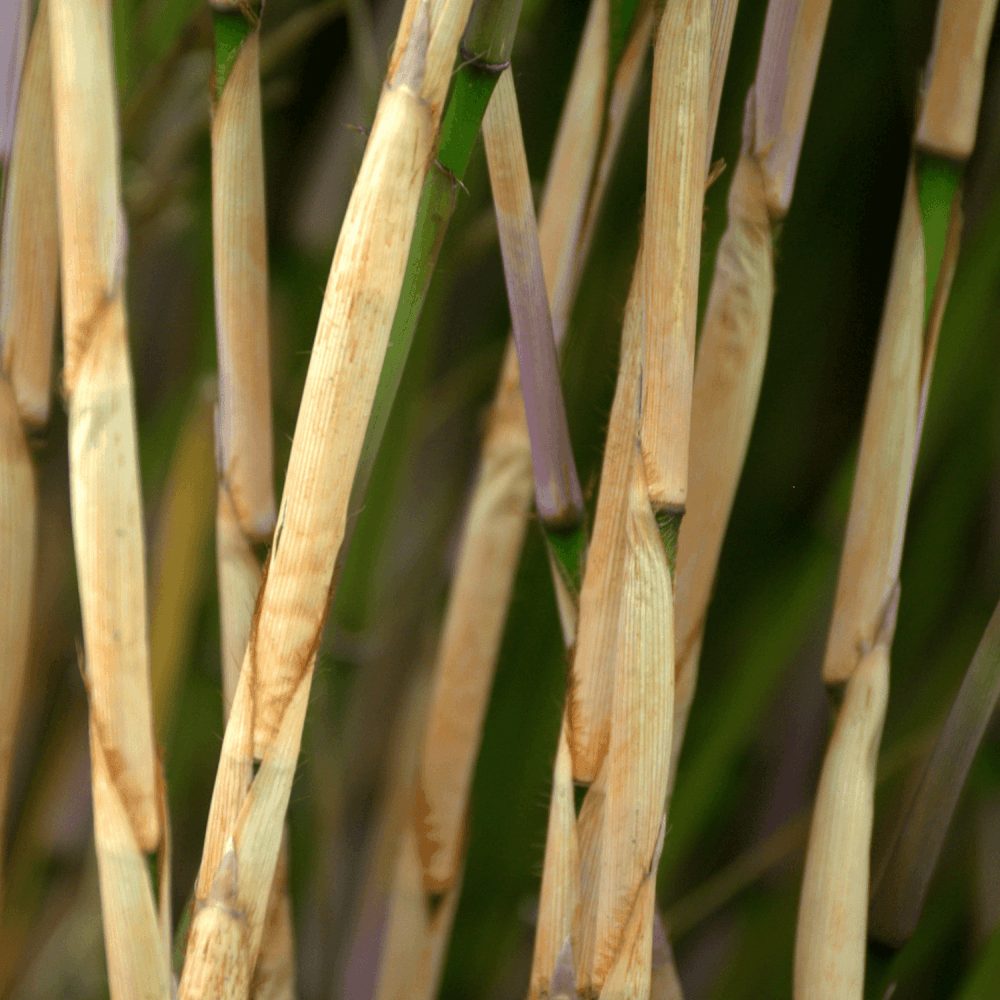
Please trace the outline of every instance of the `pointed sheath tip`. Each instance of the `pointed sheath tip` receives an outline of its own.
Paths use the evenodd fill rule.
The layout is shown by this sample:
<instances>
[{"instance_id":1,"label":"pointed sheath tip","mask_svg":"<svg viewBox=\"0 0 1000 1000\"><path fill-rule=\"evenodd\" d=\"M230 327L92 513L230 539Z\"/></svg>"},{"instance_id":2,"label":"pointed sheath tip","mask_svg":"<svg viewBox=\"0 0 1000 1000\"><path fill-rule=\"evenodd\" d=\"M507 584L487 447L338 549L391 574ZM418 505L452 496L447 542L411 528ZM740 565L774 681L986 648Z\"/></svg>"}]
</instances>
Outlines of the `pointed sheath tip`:
<instances>
[{"instance_id":1,"label":"pointed sheath tip","mask_svg":"<svg viewBox=\"0 0 1000 1000\"><path fill-rule=\"evenodd\" d=\"M561 948L551 980L549 994L550 1000L572 1000L576 994L576 982L577 978L573 958L570 935L567 935Z\"/></svg>"}]
</instances>

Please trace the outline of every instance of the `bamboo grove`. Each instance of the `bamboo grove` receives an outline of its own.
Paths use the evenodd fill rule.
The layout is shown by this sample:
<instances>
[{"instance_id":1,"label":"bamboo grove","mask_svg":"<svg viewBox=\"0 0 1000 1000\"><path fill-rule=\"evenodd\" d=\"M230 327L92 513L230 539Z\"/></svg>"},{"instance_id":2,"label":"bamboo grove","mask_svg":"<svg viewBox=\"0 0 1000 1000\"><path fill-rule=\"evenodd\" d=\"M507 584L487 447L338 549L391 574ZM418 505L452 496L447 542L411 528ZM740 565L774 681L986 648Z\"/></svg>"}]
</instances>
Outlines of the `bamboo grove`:
<instances>
[{"instance_id":1,"label":"bamboo grove","mask_svg":"<svg viewBox=\"0 0 1000 1000\"><path fill-rule=\"evenodd\" d=\"M985 998L1000 995L1000 558L1000 395L1000 65L992 0L312 0L12 0L2 14L0 289L0 996L220 999L505 997L577 1000Z\"/></svg>"}]
</instances>

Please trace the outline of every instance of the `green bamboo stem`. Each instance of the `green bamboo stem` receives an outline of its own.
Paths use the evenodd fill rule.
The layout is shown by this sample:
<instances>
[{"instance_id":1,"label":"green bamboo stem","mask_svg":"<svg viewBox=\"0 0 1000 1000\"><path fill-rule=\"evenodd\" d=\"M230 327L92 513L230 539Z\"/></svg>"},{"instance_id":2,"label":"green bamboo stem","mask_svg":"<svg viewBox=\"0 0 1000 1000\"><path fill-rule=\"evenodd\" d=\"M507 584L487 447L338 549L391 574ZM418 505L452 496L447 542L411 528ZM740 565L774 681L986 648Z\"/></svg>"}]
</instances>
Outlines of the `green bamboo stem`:
<instances>
[{"instance_id":1,"label":"green bamboo stem","mask_svg":"<svg viewBox=\"0 0 1000 1000\"><path fill-rule=\"evenodd\" d=\"M509 61L517 20L523 0L477 0L462 42L462 64L455 76L453 87L441 126L441 141L436 159L424 183L402 289L348 507L351 513L361 509L441 248L456 202L456 197L478 136L482 119L499 76ZM344 559L349 548L350 533L341 551ZM495 26L501 33L494 39L490 32Z\"/></svg>"}]
</instances>

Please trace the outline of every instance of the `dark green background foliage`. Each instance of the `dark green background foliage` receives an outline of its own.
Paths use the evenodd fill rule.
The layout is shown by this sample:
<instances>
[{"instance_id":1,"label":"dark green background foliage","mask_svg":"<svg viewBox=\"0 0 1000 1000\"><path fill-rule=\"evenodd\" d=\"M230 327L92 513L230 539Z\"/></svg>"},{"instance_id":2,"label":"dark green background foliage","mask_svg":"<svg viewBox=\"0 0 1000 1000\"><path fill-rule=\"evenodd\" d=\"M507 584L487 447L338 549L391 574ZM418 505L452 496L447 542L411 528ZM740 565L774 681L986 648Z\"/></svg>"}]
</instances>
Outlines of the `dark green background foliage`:
<instances>
[{"instance_id":1,"label":"dark green background foliage","mask_svg":"<svg viewBox=\"0 0 1000 1000\"><path fill-rule=\"evenodd\" d=\"M677 955L689 998L788 997L803 839L747 887L685 921L673 904L809 808L832 716L819 673L860 427L899 211L919 81L933 28L933 0L834 0L791 210L777 240L774 321L760 406L709 612L699 688L681 764L662 864L660 904L678 919ZM367 995L374 969L378 915L359 932L360 900L393 761L398 715L434 652L456 538L509 322L481 143L476 145L434 280L353 542L320 659L291 812L292 879L303 998ZM911 509L876 814L875 853L958 686L1000 592L1000 185L1000 66L991 58L978 148L966 174L966 237L941 337ZM197 3L118 0L115 26L131 238L129 300L146 514L153 538L169 461L202 379L215 370L207 122L210 31ZM442 993L448 999L522 997L527 982L551 777L566 667L541 535L532 524L517 580L474 784L467 871ZM339 220L365 137L343 125L368 125L400 3L353 4L265 71L264 89L272 308L275 438L280 486ZM875 998L894 960L898 999L954 996L1000 913L1000 746L992 729L975 764L913 943L898 956L870 951L869 994ZM621 317L637 244L644 185L648 84L634 111L573 317L562 371L581 480L593 505L616 372ZM11 839L34 796L59 722L84 730L75 643L80 627L70 558L64 413L60 407L36 453L43 510L39 625L14 792ZM222 732L215 556L208 545L187 644L174 720L164 751L173 822L176 909L186 901L196 869ZM513 60L530 167L540 190L587 5L581 0L526 0ZM13 892L40 927L23 967L66 912L56 904L87 882L89 819L20 879ZM741 0L714 154L734 164L745 97L754 73L765 2ZM725 219L728 168L706 197L701 302ZM263 20L265 40L308 0L268 0ZM64 996L101 995L97 986L67 980ZM186 496L187 503L215 505L210 486Z\"/></svg>"}]
</instances>

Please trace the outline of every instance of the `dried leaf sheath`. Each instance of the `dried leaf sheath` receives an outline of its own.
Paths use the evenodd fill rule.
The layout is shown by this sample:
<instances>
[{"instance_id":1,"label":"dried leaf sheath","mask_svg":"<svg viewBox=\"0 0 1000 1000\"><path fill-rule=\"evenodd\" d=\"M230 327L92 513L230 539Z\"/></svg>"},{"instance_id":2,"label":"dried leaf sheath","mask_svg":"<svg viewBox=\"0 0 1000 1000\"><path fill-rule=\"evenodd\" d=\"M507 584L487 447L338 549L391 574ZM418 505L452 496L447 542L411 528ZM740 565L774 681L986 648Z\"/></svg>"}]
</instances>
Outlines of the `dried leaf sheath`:
<instances>
[{"instance_id":1,"label":"dried leaf sheath","mask_svg":"<svg viewBox=\"0 0 1000 1000\"><path fill-rule=\"evenodd\" d=\"M261 666L257 681L254 747L258 759L266 751L290 695L310 669L326 612L334 562L343 536L348 496L400 288L421 187L431 157L438 115L452 61L441 46L441 36L450 36L452 56L470 0L444 2L431 25L427 0L411 0L404 14L403 31L413 22L412 44L394 57L335 254L302 400L259 618L248 656Z\"/></svg>"},{"instance_id":2,"label":"dried leaf sheath","mask_svg":"<svg viewBox=\"0 0 1000 1000\"><path fill-rule=\"evenodd\" d=\"M241 666L251 628L253 611L261 580L261 571L249 543L240 526L224 483L219 483L216 524L216 544L219 584L224 718L229 718ZM255 1000L276 1000L295 996L295 945L290 901L288 893L288 838L286 829L269 897L261 948L253 975L251 997Z\"/></svg>"},{"instance_id":3,"label":"dried leaf sheath","mask_svg":"<svg viewBox=\"0 0 1000 1000\"><path fill-rule=\"evenodd\" d=\"M933 50L930 58L928 80L915 138L919 148L953 159L964 160L970 156L974 145L984 82L986 58L998 0L939 0Z\"/></svg>"},{"instance_id":4,"label":"dried leaf sheath","mask_svg":"<svg viewBox=\"0 0 1000 1000\"><path fill-rule=\"evenodd\" d=\"M562 343L579 280L580 261L586 257L588 245L581 242L586 211L595 198L602 200L603 190L597 190L597 182L588 202L605 112L604 105L608 71L609 0L592 0L555 140L538 226L540 248L552 319L553 332L557 347ZM616 137L602 143L602 162L612 162L617 148ZM619 95L630 105L631 88L613 87L612 96ZM630 48L637 48L634 35ZM645 52L645 45L638 45L640 51Z\"/></svg>"},{"instance_id":5,"label":"dried leaf sheath","mask_svg":"<svg viewBox=\"0 0 1000 1000\"><path fill-rule=\"evenodd\" d=\"M146 858L134 835L133 822L121 798L102 735L91 717L90 740L96 849L100 876L102 918L108 961L109 986L111 998L153 997L169 1000L171 993L171 975L169 967L169 915L163 920L151 893ZM169 894L168 879L162 890Z\"/></svg>"},{"instance_id":6,"label":"dried leaf sheath","mask_svg":"<svg viewBox=\"0 0 1000 1000\"><path fill-rule=\"evenodd\" d=\"M696 684L704 621L723 540L753 424L767 348L774 288L771 222L782 219L789 205L829 10L829 0L772 0L768 7L755 81L747 100L744 118L744 143L729 192L727 229L719 246L695 370L692 404L689 510L679 530L676 585L677 680L671 788ZM714 76L714 46L711 109L717 108L721 80ZM713 8L713 47L715 43L716 17L722 14L717 3Z\"/></svg>"},{"instance_id":7,"label":"dried leaf sheath","mask_svg":"<svg viewBox=\"0 0 1000 1000\"><path fill-rule=\"evenodd\" d=\"M252 961L259 945L263 913L276 861L317 647L326 615L334 565L344 533L347 503L403 278L422 183L433 154L436 130L452 64L470 4L462 0L431 5L424 0L409 0L369 140L338 242L304 390L269 567L224 741L196 892L199 902L207 898L231 836L235 846L238 896L246 905L246 944ZM214 940L223 959L223 938L209 936L201 951L189 951L180 995L206 974L194 965L213 964ZM262 762L248 793L248 771L255 756ZM255 813L255 803L269 796L271 806Z\"/></svg>"},{"instance_id":8,"label":"dried leaf sheath","mask_svg":"<svg viewBox=\"0 0 1000 1000\"><path fill-rule=\"evenodd\" d=\"M154 851L159 839L151 710L144 550L131 373L129 367L123 287L126 236L121 212L114 83L111 64L110 5L102 0L52 0L50 6L59 209L62 251L63 323L65 343L64 387L68 398L72 515L92 712L142 851Z\"/></svg>"},{"instance_id":9,"label":"dried leaf sheath","mask_svg":"<svg viewBox=\"0 0 1000 1000\"><path fill-rule=\"evenodd\" d=\"M248 33L214 108L212 127L212 178L213 246L216 300L216 324L220 370L219 429L222 473L243 532L253 539L269 536L275 517L269 364L267 250L259 71L259 26Z\"/></svg>"},{"instance_id":10,"label":"dried leaf sheath","mask_svg":"<svg viewBox=\"0 0 1000 1000\"><path fill-rule=\"evenodd\" d=\"M394 946L386 949L380 966L376 995L377 1000L414 1000L424 998L431 1000L437 995L451 928L459 899L464 870L460 868L450 889L438 900L429 898L424 886L423 869L412 826L403 831L396 863L386 931L386 942L392 942Z\"/></svg>"},{"instance_id":11,"label":"dried leaf sheath","mask_svg":"<svg viewBox=\"0 0 1000 1000\"><path fill-rule=\"evenodd\" d=\"M830 8L831 0L784 0L769 4L751 104L753 152L758 155L764 175L768 210L772 217L783 218L789 207Z\"/></svg>"},{"instance_id":12,"label":"dried leaf sheath","mask_svg":"<svg viewBox=\"0 0 1000 1000\"><path fill-rule=\"evenodd\" d=\"M475 758L532 493L531 453L514 344L509 343L482 453L481 464L463 532L434 677L433 692L421 761L414 814L427 891L447 891L444 906L455 892L463 863L461 840ZM549 294L555 337L560 340L579 277L578 260L586 250L577 244L583 204L592 212L604 189L599 181L586 201L598 144L605 91L608 23L607 0L594 0L589 12L553 152L538 228L542 265ZM404 858L400 858L394 891L393 916L385 947L379 995L392 996L393 969L405 966L404 954L441 952L430 937L422 945L407 934L439 935L446 940L451 925L422 917L425 900L407 897L414 910L408 920L403 917ZM622 116L635 89L643 46L633 40L630 64L616 77L612 99ZM611 129L604 141L602 161L610 166L621 131Z\"/></svg>"},{"instance_id":13,"label":"dried leaf sheath","mask_svg":"<svg viewBox=\"0 0 1000 1000\"><path fill-rule=\"evenodd\" d=\"M604 805L592 985L596 991L625 959L630 924L639 920L646 949L627 959L628 975L649 985L654 889L643 890L645 883L653 883L663 838L663 815L670 761L673 708L673 602L667 558L650 504L639 451L633 446L625 530L626 550L615 663L615 674Z\"/></svg>"},{"instance_id":14,"label":"dried leaf sheath","mask_svg":"<svg viewBox=\"0 0 1000 1000\"><path fill-rule=\"evenodd\" d=\"M672 0L664 9L657 32L654 54L652 99L650 117L643 255L645 312L641 446L651 502L655 511L682 512L686 502L692 377L693 371L708 120L710 19L710 0Z\"/></svg>"},{"instance_id":15,"label":"dried leaf sheath","mask_svg":"<svg viewBox=\"0 0 1000 1000\"><path fill-rule=\"evenodd\" d=\"M902 210L870 391L866 407L859 457L823 670L824 680L829 684L846 681L866 651L872 647L898 576L915 455L921 379L924 361L924 244L915 173L911 163L907 177Z\"/></svg>"},{"instance_id":16,"label":"dried leaf sheath","mask_svg":"<svg viewBox=\"0 0 1000 1000\"><path fill-rule=\"evenodd\" d=\"M695 689L702 636L714 578L757 407L768 343L774 287L774 269L771 228L764 198L763 176L755 158L743 151L737 161L728 197L728 224L719 246L695 369L692 403L688 509L680 528L677 553L675 601L676 635L676 682L673 769L678 758Z\"/></svg>"},{"instance_id":17,"label":"dried leaf sheath","mask_svg":"<svg viewBox=\"0 0 1000 1000\"><path fill-rule=\"evenodd\" d=\"M572 671L571 740L575 776L578 781L593 781L604 754L608 737L608 717L612 681L618 593L621 568L621 524L614 525L610 511L622 511L628 478L627 438L638 431L617 415L618 399L628 385L637 386L638 370L625 375L625 359L632 356L628 347L629 329L641 340L643 319L642 287L638 272L633 280L625 316L622 349L622 365L606 443L597 513L588 559L588 571L581 594L581 618L580 633ZM728 50L733 24L734 4L717 3L712 11L712 43ZM720 66L713 46L709 106L717 110L725 65ZM622 395L623 411L635 412L638 406L635 387L628 403ZM685 626L678 615L679 630ZM684 633L678 630L678 643ZM711 145L706 142L706 157ZM675 731L675 740L683 734Z\"/></svg>"},{"instance_id":18,"label":"dried leaf sheath","mask_svg":"<svg viewBox=\"0 0 1000 1000\"><path fill-rule=\"evenodd\" d=\"M655 21L655 5L647 1L641 5L634 16L633 29L620 58L612 81L607 103L604 132L595 169L593 185L588 200L572 272L573 276L569 303L574 299L588 256L623 131L637 91ZM553 321L557 343L561 342L565 321L561 320L560 306L561 298L558 294L553 297Z\"/></svg>"},{"instance_id":19,"label":"dried leaf sheath","mask_svg":"<svg viewBox=\"0 0 1000 1000\"><path fill-rule=\"evenodd\" d=\"M216 323L220 374L217 430L219 470L217 494L216 545L219 584L224 716L228 721L252 625L252 617L262 576L250 540L268 536L273 528L274 514L268 320L268 282L259 69L259 21L250 8L236 9L217 18L215 97L212 132L213 251L216 294ZM294 997L294 944L287 884L288 842L286 830L269 896L261 948L250 978L250 995L255 1000ZM233 54L228 44L239 45Z\"/></svg>"},{"instance_id":20,"label":"dried leaf sheath","mask_svg":"<svg viewBox=\"0 0 1000 1000\"><path fill-rule=\"evenodd\" d=\"M594 526L580 598L580 624L567 697L570 742L575 780L589 783L596 780L610 741L610 721L625 553L625 523L632 459L632 444L638 435L639 383L642 358L644 271L637 264L625 310L620 365L605 447Z\"/></svg>"},{"instance_id":21,"label":"dried leaf sheath","mask_svg":"<svg viewBox=\"0 0 1000 1000\"><path fill-rule=\"evenodd\" d=\"M86 673L89 693L95 827L110 987L113 1000L136 995L169 998L169 865L163 789L154 755L146 601L145 558L136 448L136 432L124 305L125 232L120 200L117 126L111 42L110 4L101 0L52 0L49 6L61 261L65 370L64 385L68 399L71 509L83 624ZM161 850L161 906L155 905L143 853Z\"/></svg>"},{"instance_id":22,"label":"dried leaf sheath","mask_svg":"<svg viewBox=\"0 0 1000 1000\"><path fill-rule=\"evenodd\" d=\"M546 837L545 859L541 883L535 949L528 994L530 1000L553 995L553 980L558 980L562 971L575 988L575 973L567 975L574 968L573 944L574 926L579 918L580 865L571 757L564 724L561 728L555 766Z\"/></svg>"},{"instance_id":23,"label":"dried leaf sheath","mask_svg":"<svg viewBox=\"0 0 1000 1000\"><path fill-rule=\"evenodd\" d=\"M520 391L516 355L511 344L506 355L498 394L492 408L480 468L466 520L441 641L425 738L419 768L414 817L426 891L439 892L450 887L461 867L460 842L472 776L502 628L524 536L532 492L531 454Z\"/></svg>"},{"instance_id":24,"label":"dried leaf sheath","mask_svg":"<svg viewBox=\"0 0 1000 1000\"><path fill-rule=\"evenodd\" d=\"M521 395L516 353L511 340L504 359L500 380L483 444L480 467L464 527L437 660L419 780L417 818L428 889L433 892L450 883L458 869L458 849L480 732L532 495L530 443ZM591 103L603 100L603 88L596 95L592 75L600 72L606 44L606 0L593 1L562 118L539 222L539 244L548 288L575 256L572 195L578 203L586 197L597 138L591 122ZM553 316L559 315L560 304L553 300Z\"/></svg>"},{"instance_id":25,"label":"dried leaf sheath","mask_svg":"<svg viewBox=\"0 0 1000 1000\"><path fill-rule=\"evenodd\" d=\"M51 362L58 296L58 234L50 52L48 18L48 0L41 0L26 57L10 159L6 171L0 262L0 367L12 385L21 420L32 428L47 423L51 393Z\"/></svg>"},{"instance_id":26,"label":"dried leaf sheath","mask_svg":"<svg viewBox=\"0 0 1000 1000\"><path fill-rule=\"evenodd\" d=\"M863 658L849 680L822 771L814 809L800 903L794 965L794 995L797 1000L822 1000L829 997L860 1000L863 991L870 848L876 766L888 694L889 658L892 624Z\"/></svg>"}]
</instances>

